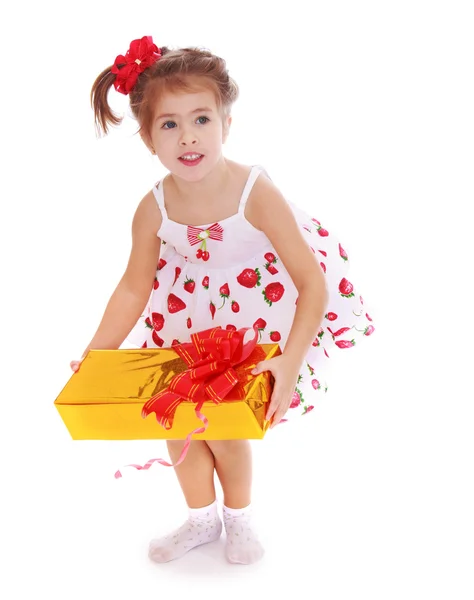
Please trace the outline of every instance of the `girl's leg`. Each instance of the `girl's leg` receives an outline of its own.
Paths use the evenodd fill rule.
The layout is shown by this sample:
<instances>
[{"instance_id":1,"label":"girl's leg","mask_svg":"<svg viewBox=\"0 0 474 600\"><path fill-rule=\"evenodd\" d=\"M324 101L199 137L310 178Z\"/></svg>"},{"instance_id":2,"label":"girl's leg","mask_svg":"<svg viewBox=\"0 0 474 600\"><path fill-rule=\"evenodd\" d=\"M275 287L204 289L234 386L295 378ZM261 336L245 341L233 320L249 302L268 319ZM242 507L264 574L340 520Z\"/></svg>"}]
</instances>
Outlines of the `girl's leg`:
<instances>
[{"instance_id":1,"label":"girl's leg","mask_svg":"<svg viewBox=\"0 0 474 600\"><path fill-rule=\"evenodd\" d=\"M240 508L248 506L251 501L252 469L252 460L251 447L248 440L227 440L223 441L208 441L206 442L213 455L216 470L223 490L224 498L224 505L229 508Z\"/></svg>"},{"instance_id":2,"label":"girl's leg","mask_svg":"<svg viewBox=\"0 0 474 600\"><path fill-rule=\"evenodd\" d=\"M214 456L204 441L198 440L192 440L184 462L174 468L189 509L189 518L182 526L163 538L150 541L149 557L156 562L166 562L179 558L194 547L216 540L221 536L222 524L218 516L214 482ZM184 440L169 440L167 444L170 457L172 462L176 462L184 445Z\"/></svg>"},{"instance_id":3,"label":"girl's leg","mask_svg":"<svg viewBox=\"0 0 474 600\"><path fill-rule=\"evenodd\" d=\"M215 466L224 494L224 521L226 532L226 558L233 563L249 564L257 561L263 556L264 551L251 524L251 501L252 463L251 448L248 440L228 440L224 441L206 441L214 456Z\"/></svg>"},{"instance_id":4,"label":"girl's leg","mask_svg":"<svg viewBox=\"0 0 474 600\"><path fill-rule=\"evenodd\" d=\"M175 472L189 508L200 508L208 505L215 501L216 497L214 482L214 469L215 467L214 456L205 442L200 440L192 440L186 457L182 463L175 468ZM172 464L177 461L184 445L184 440L168 440L167 445Z\"/></svg>"}]
</instances>

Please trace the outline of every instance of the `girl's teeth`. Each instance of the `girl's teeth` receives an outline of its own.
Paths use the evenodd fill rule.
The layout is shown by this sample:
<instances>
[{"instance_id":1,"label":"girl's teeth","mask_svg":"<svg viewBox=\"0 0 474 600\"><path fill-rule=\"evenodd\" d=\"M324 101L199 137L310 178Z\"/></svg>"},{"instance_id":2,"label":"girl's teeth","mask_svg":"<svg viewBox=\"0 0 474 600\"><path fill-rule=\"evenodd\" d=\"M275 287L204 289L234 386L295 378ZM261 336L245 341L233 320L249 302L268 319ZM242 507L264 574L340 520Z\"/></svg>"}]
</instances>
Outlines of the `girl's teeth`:
<instances>
[{"instance_id":1,"label":"girl's teeth","mask_svg":"<svg viewBox=\"0 0 474 600\"><path fill-rule=\"evenodd\" d=\"M201 155L196 155L197 154L193 155L185 155L181 157L182 159L187 160L195 160L199 158L200 158Z\"/></svg>"}]
</instances>

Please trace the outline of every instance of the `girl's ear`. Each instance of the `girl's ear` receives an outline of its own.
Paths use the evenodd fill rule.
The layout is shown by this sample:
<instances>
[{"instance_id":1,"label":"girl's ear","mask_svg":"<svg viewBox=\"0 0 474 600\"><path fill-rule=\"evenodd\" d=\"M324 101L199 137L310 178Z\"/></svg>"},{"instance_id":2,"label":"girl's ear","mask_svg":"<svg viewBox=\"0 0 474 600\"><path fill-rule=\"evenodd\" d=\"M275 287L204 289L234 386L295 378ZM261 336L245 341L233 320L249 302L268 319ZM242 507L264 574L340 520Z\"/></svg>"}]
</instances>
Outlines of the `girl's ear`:
<instances>
[{"instance_id":1,"label":"girl's ear","mask_svg":"<svg viewBox=\"0 0 474 600\"><path fill-rule=\"evenodd\" d=\"M230 128L232 121L232 116L229 115L229 116L225 118L224 122L223 133L222 142L225 143L228 137Z\"/></svg>"},{"instance_id":2,"label":"girl's ear","mask_svg":"<svg viewBox=\"0 0 474 600\"><path fill-rule=\"evenodd\" d=\"M148 135L147 135L143 132L140 131L140 136L143 142L151 153L153 154L157 154L156 153L150 140Z\"/></svg>"}]
</instances>

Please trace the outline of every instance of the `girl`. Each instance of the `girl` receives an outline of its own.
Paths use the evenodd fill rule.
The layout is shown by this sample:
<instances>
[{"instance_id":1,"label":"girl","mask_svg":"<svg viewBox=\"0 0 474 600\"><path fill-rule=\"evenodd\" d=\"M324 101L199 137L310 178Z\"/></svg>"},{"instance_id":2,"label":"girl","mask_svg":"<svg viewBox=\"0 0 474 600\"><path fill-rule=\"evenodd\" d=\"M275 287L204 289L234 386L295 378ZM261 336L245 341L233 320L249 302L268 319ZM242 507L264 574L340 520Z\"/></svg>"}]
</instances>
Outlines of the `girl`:
<instances>
[{"instance_id":1,"label":"girl","mask_svg":"<svg viewBox=\"0 0 474 600\"><path fill-rule=\"evenodd\" d=\"M283 354L258 364L253 374L271 370L275 383L266 418L274 425L313 410L313 404L327 389L323 374L330 349L353 347L356 338L374 331L362 299L346 276L348 257L341 245L319 222L288 203L261 167L240 164L223 157L222 150L231 126L231 108L238 95L238 85L229 77L224 60L204 50L189 48L171 51L167 47L157 48L150 36L132 42L125 56L118 55L113 66L104 70L93 84L91 95L97 128L106 134L109 127L122 121L111 111L107 99L110 88L129 95L142 140L169 172L139 203L132 224L132 247L128 265L107 306L99 327L80 359L91 349L118 349L127 337L141 347L170 347L173 343L189 341L192 333L218 326L229 329L247 327L259 329L259 343L279 342ZM226 557L230 562L248 564L260 560L264 551L251 523L251 452L248 440L210 441L192 440L185 462L174 467L190 513L185 524L165 538L150 542L149 557L161 563L181 557L191 548L219 539L223 527L217 511L213 474L216 470L224 495L223 515L226 534ZM185 441L171 440L166 443L173 463L179 457ZM81 361L71 361L71 368L76 372Z\"/></svg>"}]
</instances>

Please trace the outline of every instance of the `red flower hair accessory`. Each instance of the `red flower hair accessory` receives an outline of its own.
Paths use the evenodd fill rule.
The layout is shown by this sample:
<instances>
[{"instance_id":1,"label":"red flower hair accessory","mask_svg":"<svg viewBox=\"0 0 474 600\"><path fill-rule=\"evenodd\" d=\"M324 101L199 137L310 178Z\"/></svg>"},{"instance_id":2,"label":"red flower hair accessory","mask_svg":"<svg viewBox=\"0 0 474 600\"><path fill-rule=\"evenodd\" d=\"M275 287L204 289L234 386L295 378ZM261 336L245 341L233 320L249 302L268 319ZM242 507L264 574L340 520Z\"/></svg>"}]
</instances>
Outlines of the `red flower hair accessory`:
<instances>
[{"instance_id":1,"label":"red flower hair accessory","mask_svg":"<svg viewBox=\"0 0 474 600\"><path fill-rule=\"evenodd\" d=\"M162 55L160 49L154 44L151 36L144 36L143 38L131 41L130 47L125 56L121 55L117 56L111 70L112 73L116 74L116 78L114 84L115 89L122 94L127 95L132 91L137 81L139 75L147 68L160 59Z\"/></svg>"}]
</instances>

